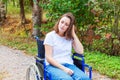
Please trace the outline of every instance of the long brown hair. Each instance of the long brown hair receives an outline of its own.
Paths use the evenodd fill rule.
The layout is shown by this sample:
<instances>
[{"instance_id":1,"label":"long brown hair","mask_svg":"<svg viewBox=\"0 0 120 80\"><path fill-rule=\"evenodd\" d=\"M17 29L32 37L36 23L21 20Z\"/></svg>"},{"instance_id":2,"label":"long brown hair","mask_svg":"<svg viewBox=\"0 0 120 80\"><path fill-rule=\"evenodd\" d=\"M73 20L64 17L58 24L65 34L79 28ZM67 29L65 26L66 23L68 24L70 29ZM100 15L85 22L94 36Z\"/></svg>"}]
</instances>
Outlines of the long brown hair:
<instances>
[{"instance_id":1,"label":"long brown hair","mask_svg":"<svg viewBox=\"0 0 120 80\"><path fill-rule=\"evenodd\" d=\"M72 32L72 28L74 24L75 26L75 18L72 13L68 12L68 13L63 14L59 19L56 24L55 23L54 29L56 33L59 33L58 25L61 19L61 18L66 17L68 17L70 20L70 24L67 30L64 34L64 35L66 38L67 39L73 39Z\"/></svg>"}]
</instances>

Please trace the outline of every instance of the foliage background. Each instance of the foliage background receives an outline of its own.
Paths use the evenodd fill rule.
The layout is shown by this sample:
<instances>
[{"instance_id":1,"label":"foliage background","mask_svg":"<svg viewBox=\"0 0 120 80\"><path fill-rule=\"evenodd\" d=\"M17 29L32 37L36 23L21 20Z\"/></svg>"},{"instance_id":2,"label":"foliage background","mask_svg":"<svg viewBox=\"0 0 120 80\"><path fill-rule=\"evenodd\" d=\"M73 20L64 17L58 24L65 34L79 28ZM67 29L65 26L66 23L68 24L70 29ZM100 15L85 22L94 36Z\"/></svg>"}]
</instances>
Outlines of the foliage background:
<instances>
[{"instance_id":1,"label":"foliage background","mask_svg":"<svg viewBox=\"0 0 120 80\"><path fill-rule=\"evenodd\" d=\"M88 50L98 51L103 52L110 55L120 55L120 26L117 25L119 25L120 11L119 7L120 5L117 3L120 3L120 0L114 1L110 0L104 1L106 0L68 0L52 0L49 2L45 2L41 1L40 4L40 5L44 10L48 12L46 16L47 16L48 20L48 22L45 26L44 24L43 27L47 26L51 26L52 27L59 17L63 14L67 12L72 12L76 18L77 34L78 32L79 37L84 44L85 48ZM105 44L108 43L110 44Z\"/></svg>"}]
</instances>

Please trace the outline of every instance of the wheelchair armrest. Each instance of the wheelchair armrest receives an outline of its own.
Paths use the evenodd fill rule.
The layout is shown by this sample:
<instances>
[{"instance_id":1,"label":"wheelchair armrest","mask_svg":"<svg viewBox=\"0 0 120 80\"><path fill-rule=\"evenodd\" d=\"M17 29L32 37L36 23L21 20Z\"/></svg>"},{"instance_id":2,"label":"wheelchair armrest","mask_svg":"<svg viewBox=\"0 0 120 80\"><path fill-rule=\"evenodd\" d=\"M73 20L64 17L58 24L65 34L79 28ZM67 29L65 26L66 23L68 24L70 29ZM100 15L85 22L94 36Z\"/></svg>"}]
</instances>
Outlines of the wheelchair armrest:
<instances>
[{"instance_id":1,"label":"wheelchair armrest","mask_svg":"<svg viewBox=\"0 0 120 80\"><path fill-rule=\"evenodd\" d=\"M77 57L84 58L84 55L82 54L77 53L73 53L72 58Z\"/></svg>"},{"instance_id":2,"label":"wheelchair armrest","mask_svg":"<svg viewBox=\"0 0 120 80\"><path fill-rule=\"evenodd\" d=\"M85 64L84 59L84 55L83 54L73 53L72 58L73 59L81 60L83 64L84 62Z\"/></svg>"},{"instance_id":3,"label":"wheelchair armrest","mask_svg":"<svg viewBox=\"0 0 120 80\"><path fill-rule=\"evenodd\" d=\"M81 62L82 66L81 64L82 68L81 68L83 72L85 72L85 68L86 66L89 70L89 78L92 80L92 67L87 64L85 64L84 55L83 54L73 53L72 58L80 62ZM79 67L78 65L77 67Z\"/></svg>"},{"instance_id":4,"label":"wheelchair armrest","mask_svg":"<svg viewBox=\"0 0 120 80\"><path fill-rule=\"evenodd\" d=\"M73 55L73 57L76 56L80 57L84 57L84 55L82 54L77 53L73 53L72 57Z\"/></svg>"},{"instance_id":5,"label":"wheelchair armrest","mask_svg":"<svg viewBox=\"0 0 120 80\"><path fill-rule=\"evenodd\" d=\"M83 54L73 53L72 57L75 65L84 72L85 72L84 63L85 65L84 55Z\"/></svg>"},{"instance_id":6,"label":"wheelchair armrest","mask_svg":"<svg viewBox=\"0 0 120 80\"><path fill-rule=\"evenodd\" d=\"M92 80L92 67L87 64L84 64L84 66L88 68L89 72L89 78Z\"/></svg>"},{"instance_id":7,"label":"wheelchair armrest","mask_svg":"<svg viewBox=\"0 0 120 80\"><path fill-rule=\"evenodd\" d=\"M35 56L36 62L37 64L37 62L43 64L44 62L44 58L40 58L37 56Z\"/></svg>"}]
</instances>

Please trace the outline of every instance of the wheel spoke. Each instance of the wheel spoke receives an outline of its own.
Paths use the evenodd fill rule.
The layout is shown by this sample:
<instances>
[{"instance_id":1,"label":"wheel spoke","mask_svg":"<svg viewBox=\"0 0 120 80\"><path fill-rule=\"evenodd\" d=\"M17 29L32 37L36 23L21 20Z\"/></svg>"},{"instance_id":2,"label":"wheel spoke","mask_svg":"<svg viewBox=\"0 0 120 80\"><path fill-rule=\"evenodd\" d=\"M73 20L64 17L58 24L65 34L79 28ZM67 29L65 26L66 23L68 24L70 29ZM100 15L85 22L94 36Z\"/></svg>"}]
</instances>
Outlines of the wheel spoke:
<instances>
[{"instance_id":1,"label":"wheel spoke","mask_svg":"<svg viewBox=\"0 0 120 80\"><path fill-rule=\"evenodd\" d=\"M38 67L34 64L30 65L30 66L27 70L26 76L26 80L43 80L42 77L43 73L41 71L40 73ZM41 74L42 74L42 75L41 76Z\"/></svg>"}]
</instances>

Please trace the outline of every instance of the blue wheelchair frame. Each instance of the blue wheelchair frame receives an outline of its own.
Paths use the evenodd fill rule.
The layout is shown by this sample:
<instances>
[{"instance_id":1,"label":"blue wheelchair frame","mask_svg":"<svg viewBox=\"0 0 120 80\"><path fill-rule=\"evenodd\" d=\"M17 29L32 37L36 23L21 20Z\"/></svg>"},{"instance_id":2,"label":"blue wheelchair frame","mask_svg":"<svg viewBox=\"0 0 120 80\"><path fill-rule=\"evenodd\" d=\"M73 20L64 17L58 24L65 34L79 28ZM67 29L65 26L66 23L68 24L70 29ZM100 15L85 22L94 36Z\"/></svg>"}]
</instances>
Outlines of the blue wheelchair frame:
<instances>
[{"instance_id":1,"label":"blue wheelchair frame","mask_svg":"<svg viewBox=\"0 0 120 80\"><path fill-rule=\"evenodd\" d=\"M38 54L36 57L36 65L39 67L39 63L41 65L42 63L44 70L43 68L43 72L44 80L52 80L51 77L51 75L49 74L50 73L45 70L46 65L44 61L45 55L45 51L43 43L45 41L38 39L40 38L36 36L33 38L35 38L37 42ZM85 69L87 66L89 73L89 78L92 80L92 67L87 64L85 64L85 62L84 55L79 54L77 53L73 53L72 57L75 65L85 73ZM38 68L38 69L39 69L39 68Z\"/></svg>"}]
</instances>

